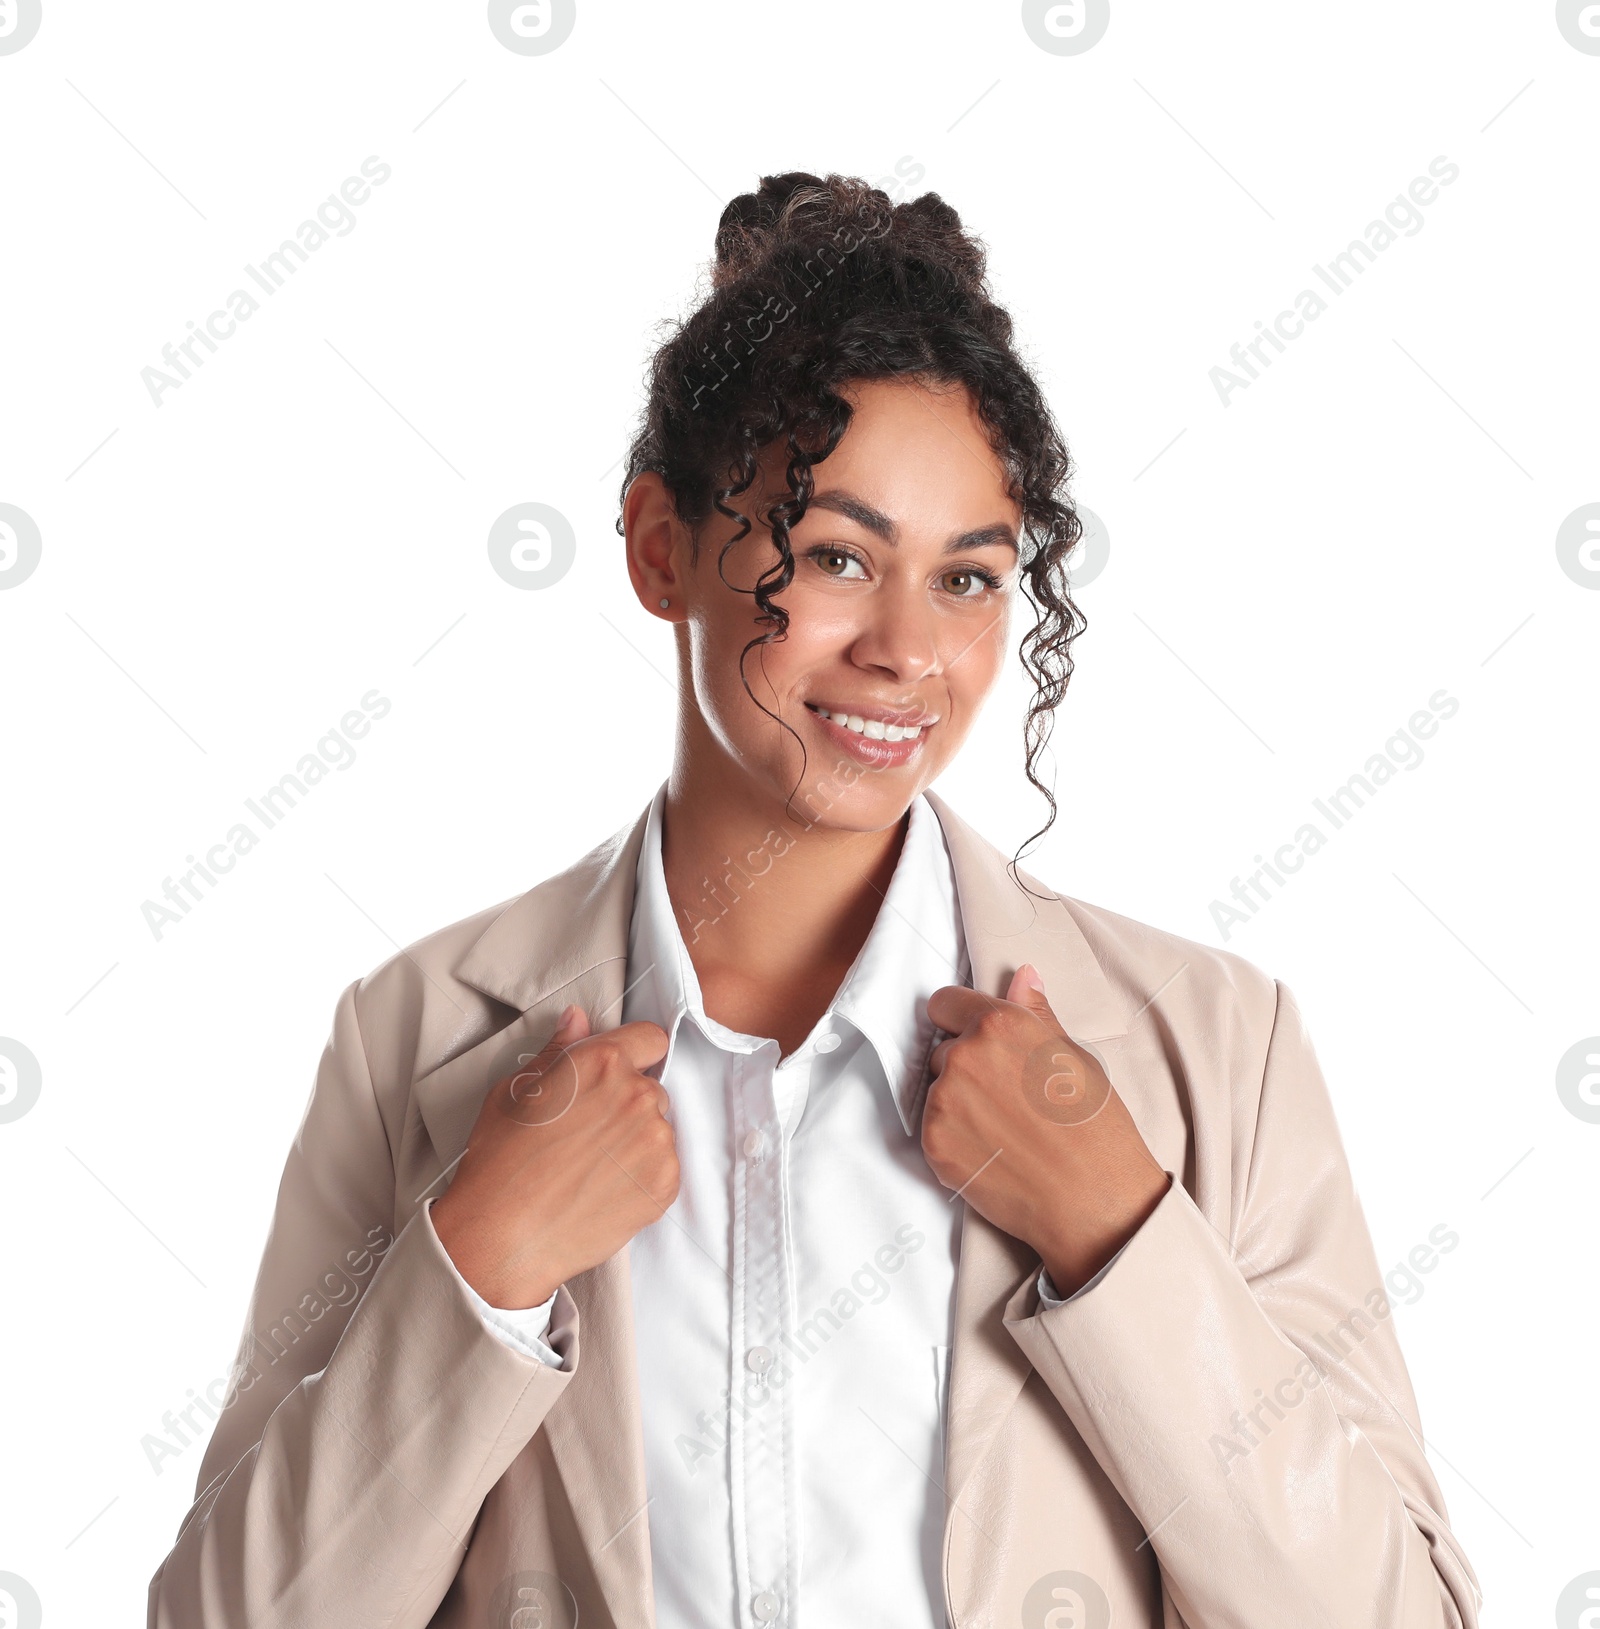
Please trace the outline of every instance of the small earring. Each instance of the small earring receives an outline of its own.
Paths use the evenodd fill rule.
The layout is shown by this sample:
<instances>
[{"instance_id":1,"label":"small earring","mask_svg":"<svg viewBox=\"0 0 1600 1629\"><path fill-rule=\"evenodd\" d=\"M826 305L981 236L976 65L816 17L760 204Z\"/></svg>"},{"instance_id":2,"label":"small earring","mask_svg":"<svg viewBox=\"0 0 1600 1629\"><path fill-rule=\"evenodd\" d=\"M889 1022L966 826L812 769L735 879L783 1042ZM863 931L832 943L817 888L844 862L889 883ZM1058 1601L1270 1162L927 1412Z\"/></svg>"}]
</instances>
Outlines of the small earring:
<instances>
[{"instance_id":1,"label":"small earring","mask_svg":"<svg viewBox=\"0 0 1600 1629\"><path fill-rule=\"evenodd\" d=\"M665 610L670 608L670 600L667 598L662 598L659 603L661 609Z\"/></svg>"}]
</instances>

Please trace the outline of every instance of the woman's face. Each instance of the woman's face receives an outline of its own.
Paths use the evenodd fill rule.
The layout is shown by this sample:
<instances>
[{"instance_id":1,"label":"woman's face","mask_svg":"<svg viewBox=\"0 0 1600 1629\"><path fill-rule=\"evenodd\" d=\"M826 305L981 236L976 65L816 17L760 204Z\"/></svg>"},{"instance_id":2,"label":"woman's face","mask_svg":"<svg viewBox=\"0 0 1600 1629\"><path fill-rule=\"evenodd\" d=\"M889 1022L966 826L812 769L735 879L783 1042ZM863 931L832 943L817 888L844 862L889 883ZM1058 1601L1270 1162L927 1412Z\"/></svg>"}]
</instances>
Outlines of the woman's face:
<instances>
[{"instance_id":1,"label":"woman's face","mask_svg":"<svg viewBox=\"0 0 1600 1629\"><path fill-rule=\"evenodd\" d=\"M691 766L729 795L746 786L761 803L789 801L795 819L841 830L876 831L893 824L954 757L982 707L1008 650L1009 612L1017 593L1019 512L967 391L897 380L864 382L847 391L854 418L835 451L814 469L815 494L790 536L796 575L777 600L790 614L786 637L751 651L740 674L740 652L762 631L749 590L776 557L764 515L771 501L786 496L781 448L768 450L757 485L733 502L751 521L751 533L718 562L737 523L716 514L703 526L697 560L662 488L628 508L630 566L644 607L681 624L680 647L691 691L681 724Z\"/></svg>"}]
</instances>

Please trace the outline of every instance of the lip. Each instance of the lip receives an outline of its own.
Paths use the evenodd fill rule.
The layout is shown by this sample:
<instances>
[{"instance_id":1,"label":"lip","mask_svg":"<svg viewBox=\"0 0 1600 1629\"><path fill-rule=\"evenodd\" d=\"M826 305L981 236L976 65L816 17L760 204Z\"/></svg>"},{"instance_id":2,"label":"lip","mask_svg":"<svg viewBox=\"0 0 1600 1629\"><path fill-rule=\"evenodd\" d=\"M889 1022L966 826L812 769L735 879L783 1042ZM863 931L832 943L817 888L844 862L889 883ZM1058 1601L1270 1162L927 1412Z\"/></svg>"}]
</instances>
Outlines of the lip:
<instances>
[{"instance_id":1,"label":"lip","mask_svg":"<svg viewBox=\"0 0 1600 1629\"><path fill-rule=\"evenodd\" d=\"M839 750L867 767L881 769L900 767L914 761L923 750L931 728L937 725L937 715L890 709L860 709L855 716L899 725L912 724L921 726L921 733L913 739L893 742L869 738L822 716L808 704L806 709L816 728ZM843 707L828 707L829 711L846 711Z\"/></svg>"}]
</instances>

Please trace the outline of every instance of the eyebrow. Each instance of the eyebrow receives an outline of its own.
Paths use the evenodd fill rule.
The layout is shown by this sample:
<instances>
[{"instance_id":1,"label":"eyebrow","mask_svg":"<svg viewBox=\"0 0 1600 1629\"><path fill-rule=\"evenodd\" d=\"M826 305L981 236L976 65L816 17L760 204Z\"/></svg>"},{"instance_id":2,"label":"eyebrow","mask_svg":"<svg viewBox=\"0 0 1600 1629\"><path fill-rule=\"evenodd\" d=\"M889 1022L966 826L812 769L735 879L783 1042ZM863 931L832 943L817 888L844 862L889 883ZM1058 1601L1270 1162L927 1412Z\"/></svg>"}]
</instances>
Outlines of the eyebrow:
<instances>
[{"instance_id":1,"label":"eyebrow","mask_svg":"<svg viewBox=\"0 0 1600 1629\"><path fill-rule=\"evenodd\" d=\"M897 547L900 539L899 528L893 519L866 501L845 490L836 489L812 497L807 504L807 512L818 509L839 513L877 535L892 547ZM1017 537L1011 527L999 523L966 531L947 540L943 553L950 554L993 545L1006 545L1020 555Z\"/></svg>"}]
</instances>

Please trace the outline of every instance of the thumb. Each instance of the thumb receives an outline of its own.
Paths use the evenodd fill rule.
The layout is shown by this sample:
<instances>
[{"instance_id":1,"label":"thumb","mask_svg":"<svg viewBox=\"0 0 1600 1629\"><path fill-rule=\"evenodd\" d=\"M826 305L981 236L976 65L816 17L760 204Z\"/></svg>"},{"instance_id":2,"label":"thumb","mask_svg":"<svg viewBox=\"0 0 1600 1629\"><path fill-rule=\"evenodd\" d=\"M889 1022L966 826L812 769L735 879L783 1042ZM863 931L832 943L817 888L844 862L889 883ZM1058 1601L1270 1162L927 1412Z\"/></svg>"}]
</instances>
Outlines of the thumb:
<instances>
[{"instance_id":1,"label":"thumb","mask_svg":"<svg viewBox=\"0 0 1600 1629\"><path fill-rule=\"evenodd\" d=\"M592 1030L585 1009L570 1003L562 1012L556 1029L547 1044L547 1051L559 1050L589 1036Z\"/></svg>"},{"instance_id":2,"label":"thumb","mask_svg":"<svg viewBox=\"0 0 1600 1629\"><path fill-rule=\"evenodd\" d=\"M1054 1018L1040 976L1031 964L1024 963L1013 975L1005 997L1007 1001L1023 1005L1042 1017Z\"/></svg>"},{"instance_id":3,"label":"thumb","mask_svg":"<svg viewBox=\"0 0 1600 1629\"><path fill-rule=\"evenodd\" d=\"M547 1124L560 1117L575 1099L579 1078L569 1058L565 1069L558 1069L566 1048L590 1035L589 1021L582 1008L569 1004L562 1012L555 1030L538 1054L520 1053L517 1065L508 1082L512 1118L525 1125Z\"/></svg>"}]
</instances>

